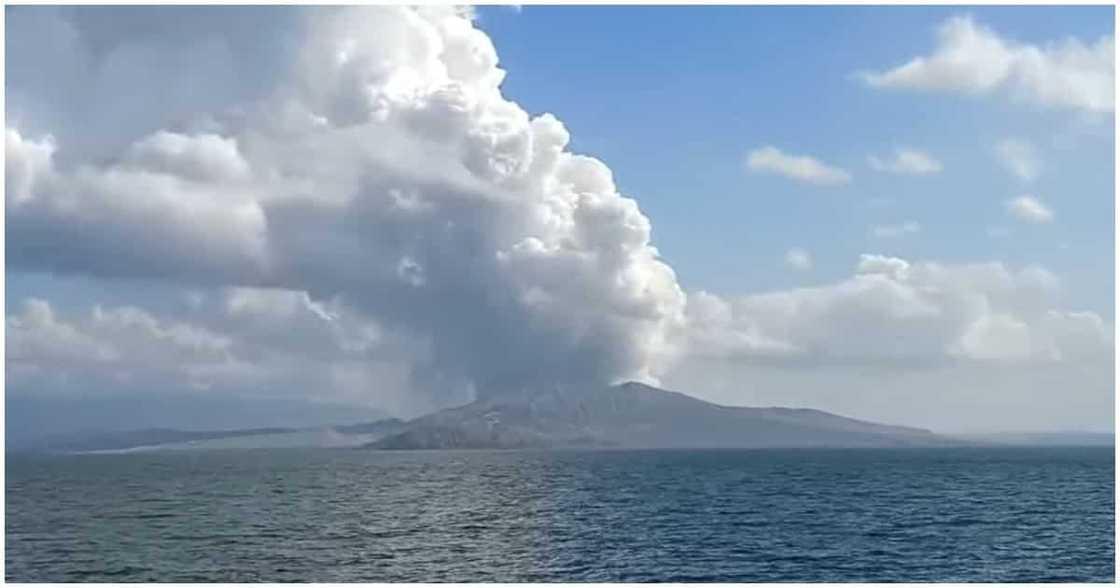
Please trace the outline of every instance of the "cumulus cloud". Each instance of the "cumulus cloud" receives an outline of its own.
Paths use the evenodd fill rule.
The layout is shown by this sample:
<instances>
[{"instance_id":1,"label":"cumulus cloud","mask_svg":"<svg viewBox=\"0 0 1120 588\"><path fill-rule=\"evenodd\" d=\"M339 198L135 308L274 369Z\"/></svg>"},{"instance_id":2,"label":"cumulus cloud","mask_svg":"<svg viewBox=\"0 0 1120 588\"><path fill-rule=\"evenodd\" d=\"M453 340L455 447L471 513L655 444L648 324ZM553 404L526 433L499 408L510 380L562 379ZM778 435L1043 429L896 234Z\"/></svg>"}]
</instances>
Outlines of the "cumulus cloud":
<instances>
[{"instance_id":1,"label":"cumulus cloud","mask_svg":"<svg viewBox=\"0 0 1120 588\"><path fill-rule=\"evenodd\" d=\"M89 392L155 394L211 392L216 395L245 394L281 399L290 396L314 400L372 405L404 415L421 413L472 392L469 388L454 389L455 382L445 381L439 391L423 388L432 351L427 342L395 331L343 305L338 301L313 301L306 292L273 289L224 288L194 293L189 310L164 317L135 306L95 306L83 312L58 313L45 299L26 299L18 312L8 314L6 328L6 361L11 389L18 391L32 384L40 395L81 396Z\"/></svg>"},{"instance_id":2,"label":"cumulus cloud","mask_svg":"<svg viewBox=\"0 0 1120 588\"><path fill-rule=\"evenodd\" d=\"M212 130L211 118L222 119L229 111L257 101L274 90L275 80L292 61L309 9L301 7L172 6L117 8L90 6L15 7L7 16L11 19L5 47L13 57L6 68L6 121L27 136L55 135L62 159L71 163L115 157L138 138L163 130L183 132Z\"/></svg>"},{"instance_id":3,"label":"cumulus cloud","mask_svg":"<svg viewBox=\"0 0 1120 588\"><path fill-rule=\"evenodd\" d=\"M1111 112L1114 108L1114 41L1112 36L1105 36L1091 43L1072 38L1040 45L1025 44L1004 38L966 15L948 19L937 30L938 45L930 55L918 57L894 68L878 72L862 72L859 77L871 87L978 95L1002 93L1016 99L1048 107L1073 109L1091 112Z\"/></svg>"},{"instance_id":4,"label":"cumulus cloud","mask_svg":"<svg viewBox=\"0 0 1120 588\"><path fill-rule=\"evenodd\" d=\"M780 175L801 182L824 186L831 186L845 184L851 182L851 174L843 169L825 164L810 156L800 156L787 154L773 146L767 146L750 151L747 156L747 168L754 173L767 173Z\"/></svg>"},{"instance_id":5,"label":"cumulus cloud","mask_svg":"<svg viewBox=\"0 0 1120 588\"><path fill-rule=\"evenodd\" d=\"M914 221L908 221L903 223L891 225L881 225L872 227L871 234L877 238L897 238L920 232L921 228L920 224Z\"/></svg>"},{"instance_id":6,"label":"cumulus cloud","mask_svg":"<svg viewBox=\"0 0 1120 588\"><path fill-rule=\"evenodd\" d=\"M1005 201L1005 207L1010 214L1022 221L1035 224L1042 224L1051 222L1054 217L1053 212L1038 199L1030 195L1025 195Z\"/></svg>"},{"instance_id":7,"label":"cumulus cloud","mask_svg":"<svg viewBox=\"0 0 1120 588\"><path fill-rule=\"evenodd\" d=\"M114 275L164 276L186 274L229 280L261 269L266 262L265 213L251 186L200 177L196 174L224 174L243 162L222 160L229 152L206 153L207 139L182 152L156 154L150 138L141 140L121 164L105 167L83 165L66 174L59 171L54 164L55 143L48 137L31 139L10 128L6 133L7 188L6 207L10 267ZM142 166L146 160L157 167ZM191 138L179 137L185 145Z\"/></svg>"},{"instance_id":8,"label":"cumulus cloud","mask_svg":"<svg viewBox=\"0 0 1120 588\"><path fill-rule=\"evenodd\" d=\"M6 160L5 183L6 202L19 205L33 197L36 180L42 178L51 165L51 159L55 150L54 139L49 134L36 141L25 140L17 131L6 129L5 156Z\"/></svg>"},{"instance_id":9,"label":"cumulus cloud","mask_svg":"<svg viewBox=\"0 0 1120 588\"><path fill-rule=\"evenodd\" d=\"M926 153L919 150L903 147L899 147L891 157L881 158L874 155L868 157L868 163L874 170L884 172L903 175L927 175L939 173L943 168L942 163Z\"/></svg>"},{"instance_id":10,"label":"cumulus cloud","mask_svg":"<svg viewBox=\"0 0 1120 588\"><path fill-rule=\"evenodd\" d=\"M125 154L124 164L137 170L174 176L190 181L206 182L235 181L249 176L249 166L240 153L235 140L217 135L202 133L191 136L165 131L159 131L134 143Z\"/></svg>"},{"instance_id":11,"label":"cumulus cloud","mask_svg":"<svg viewBox=\"0 0 1120 588\"><path fill-rule=\"evenodd\" d=\"M1075 361L1111 344L1100 316L1062 311L1051 301L1056 279L1037 267L1013 272L998 264L949 266L868 255L847 280L819 287L725 298L704 292L685 293L651 241L651 224L635 201L618 192L610 167L569 150L568 130L551 114L531 115L502 94L497 52L467 11L446 8L364 7L295 11L280 44L267 81L238 85L255 70L213 56L257 50L253 19L240 20L246 41L227 30L203 52L161 44L181 33L169 17L154 46L97 42L63 12L49 11L39 29L21 27L14 45L24 56L40 48L50 59L46 69L18 67L13 101L21 106L6 132L7 271L85 278L128 292L141 279L181 291L183 307L168 313L131 302L77 310L37 299L9 312L6 327L10 390L131 389L142 395L172 388L219 393L324 395L383 405L398 415L416 414L495 389L539 382L657 380L679 355L793 361ZM748 155L749 168L821 185L849 183L849 172L767 146ZM231 88L229 93L174 92L171 105L152 98L177 65L194 84ZM64 115L62 110L82 85L90 87L90 105ZM145 99L116 106L105 96L130 87ZM809 253L790 251L786 261L794 268L812 267Z\"/></svg>"},{"instance_id":12,"label":"cumulus cloud","mask_svg":"<svg viewBox=\"0 0 1120 588\"><path fill-rule=\"evenodd\" d=\"M210 370L232 365L228 339L212 332L183 323L161 322L145 311L134 307L106 309L97 306L81 321L68 321L57 316L49 303L39 299L27 299L20 314L8 315L6 325L6 363L18 383L20 375L42 373L51 378L73 378L88 383L91 375L102 377L107 381L127 382L143 371L164 381L188 382L192 387L207 387L206 375Z\"/></svg>"},{"instance_id":13,"label":"cumulus cloud","mask_svg":"<svg viewBox=\"0 0 1120 588\"><path fill-rule=\"evenodd\" d=\"M484 388L577 378L599 381L656 378L668 328L681 320L686 297L650 242L650 224L634 201L618 193L610 169L597 160L567 152L568 132L551 114L532 117L498 89L504 75L490 39L473 25L468 12L442 8L375 7L322 10L313 13L290 70L266 98L211 116L196 130L158 130L137 138L116 154L63 166L55 140L8 128L8 267L114 277L156 277L202 287L226 286L306 291L317 299L338 297L362 314L431 342L431 372Z\"/></svg>"},{"instance_id":14,"label":"cumulus cloud","mask_svg":"<svg viewBox=\"0 0 1120 588\"><path fill-rule=\"evenodd\" d=\"M788 250L783 258L785 262L791 269L802 271L807 270L812 268L813 264L812 258L808 251L804 249L795 247Z\"/></svg>"},{"instance_id":15,"label":"cumulus cloud","mask_svg":"<svg viewBox=\"0 0 1120 588\"><path fill-rule=\"evenodd\" d=\"M1033 144L1027 141L1011 138L1000 140L995 146L995 153L1001 165L1017 178L1025 182L1031 182L1037 178L1041 170L1041 161Z\"/></svg>"},{"instance_id":16,"label":"cumulus cloud","mask_svg":"<svg viewBox=\"0 0 1120 588\"><path fill-rule=\"evenodd\" d=\"M688 353L695 356L743 361L833 363L860 363L932 365L956 361L1062 362L1105 358L1111 352L1111 332L1100 317L1091 313L1070 313L1052 308L1061 285L1056 276L1037 266L1014 271L999 263L949 265L932 262L911 263L903 259L878 255L862 255L853 276L831 285L774 292L726 299L706 292L689 297Z\"/></svg>"}]
</instances>

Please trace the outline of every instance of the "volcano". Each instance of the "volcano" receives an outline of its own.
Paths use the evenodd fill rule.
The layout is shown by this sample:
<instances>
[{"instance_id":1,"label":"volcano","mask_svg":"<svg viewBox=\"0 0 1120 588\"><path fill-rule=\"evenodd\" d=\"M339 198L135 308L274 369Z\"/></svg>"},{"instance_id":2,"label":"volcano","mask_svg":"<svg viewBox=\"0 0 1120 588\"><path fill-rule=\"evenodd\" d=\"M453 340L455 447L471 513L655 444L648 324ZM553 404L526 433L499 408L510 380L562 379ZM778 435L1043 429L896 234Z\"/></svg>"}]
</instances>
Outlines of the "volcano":
<instances>
[{"instance_id":1,"label":"volcano","mask_svg":"<svg viewBox=\"0 0 1120 588\"><path fill-rule=\"evenodd\" d=\"M786 448L947 446L959 443L923 429L873 423L810 409L719 406L687 395L633 382L609 387L555 387L543 390L526 389L486 395L470 404L437 412L406 423L403 430L365 445L375 449L500 449L601 448Z\"/></svg>"}]
</instances>

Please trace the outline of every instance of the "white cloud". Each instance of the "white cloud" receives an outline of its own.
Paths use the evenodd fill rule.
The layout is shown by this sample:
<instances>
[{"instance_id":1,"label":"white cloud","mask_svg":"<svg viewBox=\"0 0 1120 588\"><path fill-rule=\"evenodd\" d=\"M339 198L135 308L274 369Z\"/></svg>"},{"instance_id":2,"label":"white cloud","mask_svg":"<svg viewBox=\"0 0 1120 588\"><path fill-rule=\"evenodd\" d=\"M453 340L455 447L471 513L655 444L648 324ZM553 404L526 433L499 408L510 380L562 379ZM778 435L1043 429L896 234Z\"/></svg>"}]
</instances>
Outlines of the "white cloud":
<instances>
[{"instance_id":1,"label":"white cloud","mask_svg":"<svg viewBox=\"0 0 1120 588\"><path fill-rule=\"evenodd\" d=\"M919 369L902 369L892 364L838 363L823 365L789 364L784 361L687 357L665 376L665 385L717 403L735 405L807 407L887 423L929 428L942 433L988 433L1001 430L1040 431L1113 431L1115 379L1110 358L1101 358L1099 363L978 360L957 359L938 365L924 365Z\"/></svg>"},{"instance_id":2,"label":"white cloud","mask_svg":"<svg viewBox=\"0 0 1120 588\"><path fill-rule=\"evenodd\" d=\"M10 367L20 368L21 363L44 358L50 361L80 362L84 363L113 361L122 358L117 351L96 338L56 319L55 314L49 303L39 299L24 300L22 312L18 315L6 317L6 358Z\"/></svg>"},{"instance_id":3,"label":"white cloud","mask_svg":"<svg viewBox=\"0 0 1120 588\"><path fill-rule=\"evenodd\" d=\"M949 265L932 262L911 263L901 259L876 255L863 255L853 276L834 284L725 299L705 292L689 297L688 354L712 358L828 364L853 362L889 365L929 365L963 361L1059 362L1064 361L1101 360L1111 354L1111 331L1099 316L1091 313L1070 313L1052 309L1061 288L1057 277L1038 266L1012 271L998 263Z\"/></svg>"},{"instance_id":4,"label":"white cloud","mask_svg":"<svg viewBox=\"0 0 1120 588\"><path fill-rule=\"evenodd\" d=\"M279 399L292 396L323 401L362 404L374 403L399 415L417 414L449 401L450 389L430 390L421 388L424 376L413 375L432 361L430 344L384 327L336 301L313 301L306 292L268 289L231 288L195 293L194 302L184 313L163 317L133 306L95 306L83 313L61 316L47 300L25 299L22 310L6 317L6 358L12 390L22 390L32 385L38 394L83 395L92 390L135 391L143 394L210 391L214 395L244 394Z\"/></svg>"},{"instance_id":5,"label":"white cloud","mask_svg":"<svg viewBox=\"0 0 1120 588\"><path fill-rule=\"evenodd\" d=\"M162 322L143 310L133 307L106 309L95 306L89 316L79 322L69 322L58 317L48 302L30 298L24 302L22 313L6 318L6 363L15 374L12 383L18 385L20 376L41 374L48 378L74 379L86 386L95 380L111 382L130 382L141 375L151 377L145 381L162 385L175 381L189 382L192 387L205 388L207 373L232 365L228 339L204 329L183 323Z\"/></svg>"},{"instance_id":6,"label":"white cloud","mask_svg":"<svg viewBox=\"0 0 1120 588\"><path fill-rule=\"evenodd\" d=\"M130 152L130 159L106 169L82 164L68 173L60 173L54 164L54 147L48 139L29 140L13 129L6 130L7 169L16 188L8 193L6 209L10 240L9 263L18 268L25 265L64 272L109 272L127 275L158 275L189 273L213 273L231 277L261 270L267 263L265 211L253 190L224 181L208 181L191 174L203 173L197 152L163 153L156 168L140 167L140 161L148 158L146 138L137 144L145 147Z\"/></svg>"},{"instance_id":7,"label":"white cloud","mask_svg":"<svg viewBox=\"0 0 1120 588\"><path fill-rule=\"evenodd\" d=\"M868 163L875 170L889 173L909 175L927 175L939 173L944 169L942 163L928 154L918 150L904 147L897 148L892 157L883 158L873 155L868 157Z\"/></svg>"},{"instance_id":8,"label":"white cloud","mask_svg":"<svg viewBox=\"0 0 1120 588\"><path fill-rule=\"evenodd\" d=\"M490 388L535 380L657 379L679 354L776 362L848 362L907 367L909 362L1077 362L1112 345L1099 316L1062 310L1053 299L1054 278L1042 270L1009 271L998 264L946 265L872 256L861 259L855 275L830 285L730 298L699 292L687 296L651 241L651 225L634 200L620 194L605 163L570 152L568 130L552 115L533 116L501 94L497 52L465 12L442 8L366 7L298 11L283 43L258 42L259 18L246 21L247 45L271 56L270 69L227 64L237 35L202 49L173 48L179 37L167 34L156 48L141 40L115 47L100 64L79 28L56 17L48 35L17 26L19 55L47 55L46 63L9 77L11 104L40 116L10 116L6 137L7 270L94 279L99 289L118 289L127 302L77 310L36 300L6 317L10 390L66 389L88 393L129 383L144 394L183 386L228 395L321 395L382 404L397 414L414 414ZM766 146L747 157L750 168L824 186L851 182L848 171ZM153 303L123 276L163 285L174 293ZM258 70L273 72L248 90L241 82ZM74 100L87 87L88 103L60 115ZM808 252L791 265L812 266ZM884 163L919 168L897 157Z\"/></svg>"},{"instance_id":9,"label":"white cloud","mask_svg":"<svg viewBox=\"0 0 1120 588\"><path fill-rule=\"evenodd\" d=\"M809 252L801 248L791 248L786 253L784 257L785 262L790 268L801 271L807 270L812 268L813 262Z\"/></svg>"},{"instance_id":10,"label":"white cloud","mask_svg":"<svg viewBox=\"0 0 1120 588\"><path fill-rule=\"evenodd\" d=\"M1025 222L1037 224L1048 223L1052 221L1054 217L1053 212L1035 197L1028 195L1022 196L1005 201L1005 206L1008 212L1020 220Z\"/></svg>"},{"instance_id":11,"label":"white cloud","mask_svg":"<svg viewBox=\"0 0 1120 588\"><path fill-rule=\"evenodd\" d=\"M831 186L845 184L851 182L851 174L843 169L825 164L812 157L786 154L774 146L767 146L750 151L747 156L747 166L752 172L778 174L797 181L824 186Z\"/></svg>"},{"instance_id":12,"label":"white cloud","mask_svg":"<svg viewBox=\"0 0 1120 588\"><path fill-rule=\"evenodd\" d=\"M533 117L501 94L502 72L492 42L463 11L446 8L367 7L314 10L290 68L264 99L200 115L182 130L157 129L88 160L63 164L56 155L68 145L8 129L8 269L91 275L100 278L131 276L172 280L186 287L268 287L342 298L360 314L435 345L428 371L451 380L494 387L522 384L526 379L653 380L663 368L666 330L683 318L685 295L650 241L650 223L634 201L618 193L609 168L598 160L568 152L569 133L549 114Z\"/></svg>"},{"instance_id":13,"label":"white cloud","mask_svg":"<svg viewBox=\"0 0 1120 588\"><path fill-rule=\"evenodd\" d=\"M249 166L240 153L235 140L207 133L190 136L166 131L159 131L142 139L131 146L125 157L125 163L144 171L168 174L189 180L206 181L237 180L249 177Z\"/></svg>"},{"instance_id":14,"label":"white cloud","mask_svg":"<svg viewBox=\"0 0 1120 588\"><path fill-rule=\"evenodd\" d=\"M998 142L995 147L996 156L1002 165L1012 174L1024 182L1031 182L1037 178L1041 170L1041 162L1033 145L1029 142L1023 140L1008 138Z\"/></svg>"},{"instance_id":15,"label":"white cloud","mask_svg":"<svg viewBox=\"0 0 1120 588\"><path fill-rule=\"evenodd\" d=\"M5 156L6 167L5 178L5 186L6 202L9 206L22 204L33 196L37 184L42 182L51 165L51 160L56 149L54 138L49 135L35 141L24 139L17 131L6 129Z\"/></svg>"},{"instance_id":16,"label":"white cloud","mask_svg":"<svg viewBox=\"0 0 1120 588\"><path fill-rule=\"evenodd\" d=\"M1016 99L1051 107L1075 109L1092 112L1111 112L1114 108L1114 39L1109 35L1090 44L1071 38L1039 46L1008 40L966 16L950 18L937 31L938 45L931 55L915 58L895 68L880 72L863 72L860 77L872 87L978 95L1004 92Z\"/></svg>"},{"instance_id":17,"label":"white cloud","mask_svg":"<svg viewBox=\"0 0 1120 588\"><path fill-rule=\"evenodd\" d=\"M892 225L883 225L872 227L871 234L877 238L896 238L911 234L920 233L921 227L919 223L912 221L908 221L903 223Z\"/></svg>"}]
</instances>

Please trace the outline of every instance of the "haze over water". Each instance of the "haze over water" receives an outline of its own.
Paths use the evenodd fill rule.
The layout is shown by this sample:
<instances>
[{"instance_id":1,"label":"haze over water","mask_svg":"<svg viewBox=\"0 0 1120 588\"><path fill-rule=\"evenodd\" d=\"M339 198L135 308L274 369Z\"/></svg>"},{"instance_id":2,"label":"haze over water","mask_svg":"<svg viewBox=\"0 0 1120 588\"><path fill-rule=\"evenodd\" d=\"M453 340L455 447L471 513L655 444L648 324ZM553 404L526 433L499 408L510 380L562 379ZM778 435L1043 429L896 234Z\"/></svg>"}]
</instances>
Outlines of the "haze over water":
<instances>
[{"instance_id":1,"label":"haze over water","mask_svg":"<svg viewBox=\"0 0 1120 588\"><path fill-rule=\"evenodd\" d=\"M113 455L9 456L7 464L6 580L15 581L785 581L1114 581L1114 465L1112 448L955 448L949 449L845 450L460 452L380 452L350 449L177 451Z\"/></svg>"}]
</instances>

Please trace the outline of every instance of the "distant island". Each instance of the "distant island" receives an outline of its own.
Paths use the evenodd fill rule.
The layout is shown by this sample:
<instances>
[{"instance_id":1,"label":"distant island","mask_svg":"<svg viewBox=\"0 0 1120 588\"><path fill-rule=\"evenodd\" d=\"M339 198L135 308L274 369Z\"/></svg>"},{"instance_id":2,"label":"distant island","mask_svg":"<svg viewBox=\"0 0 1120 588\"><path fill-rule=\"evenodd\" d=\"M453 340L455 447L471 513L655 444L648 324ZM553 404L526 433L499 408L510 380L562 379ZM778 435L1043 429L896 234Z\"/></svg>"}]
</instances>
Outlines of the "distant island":
<instances>
[{"instance_id":1,"label":"distant island","mask_svg":"<svg viewBox=\"0 0 1120 588\"><path fill-rule=\"evenodd\" d=\"M301 428L265 428L218 431L193 431L154 429L50 437L14 450L58 452L118 452L154 449L198 449L288 447L349 447L382 450L625 448L830 448L941 447L973 445L1113 445L1114 436L1106 433L1015 433L961 436L941 435L925 429L876 423L803 408L721 406L679 393L633 382L612 386L557 386L487 394L466 405L447 409L407 421L392 418L359 424Z\"/></svg>"},{"instance_id":2,"label":"distant island","mask_svg":"<svg viewBox=\"0 0 1120 588\"><path fill-rule=\"evenodd\" d=\"M406 423L403 430L372 442L367 447L382 449L492 449L596 447L639 448L883 447L952 445L958 442L922 429L885 425L843 417L821 411L806 409L733 407L709 403L687 395L633 382L611 387L557 387L545 390L524 390L487 396L461 407L444 410Z\"/></svg>"},{"instance_id":3,"label":"distant island","mask_svg":"<svg viewBox=\"0 0 1120 588\"><path fill-rule=\"evenodd\" d=\"M25 441L14 446L10 442L7 450L56 453L121 452L150 449L210 449L233 448L336 447L356 446L401 430L404 424L401 420L391 418L367 423L321 427L277 427L208 431L195 431L161 428L59 435L54 435L31 441Z\"/></svg>"}]
</instances>

